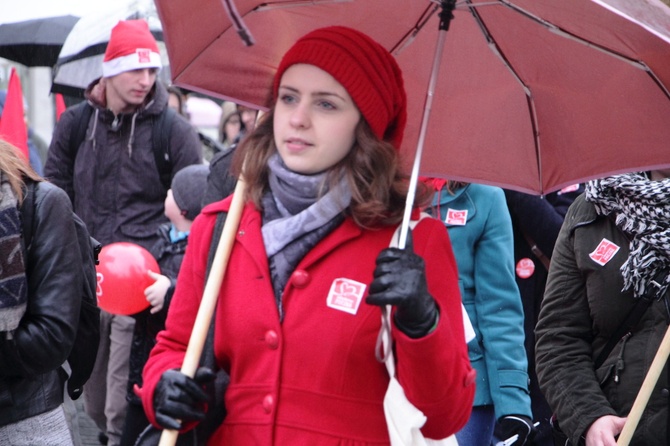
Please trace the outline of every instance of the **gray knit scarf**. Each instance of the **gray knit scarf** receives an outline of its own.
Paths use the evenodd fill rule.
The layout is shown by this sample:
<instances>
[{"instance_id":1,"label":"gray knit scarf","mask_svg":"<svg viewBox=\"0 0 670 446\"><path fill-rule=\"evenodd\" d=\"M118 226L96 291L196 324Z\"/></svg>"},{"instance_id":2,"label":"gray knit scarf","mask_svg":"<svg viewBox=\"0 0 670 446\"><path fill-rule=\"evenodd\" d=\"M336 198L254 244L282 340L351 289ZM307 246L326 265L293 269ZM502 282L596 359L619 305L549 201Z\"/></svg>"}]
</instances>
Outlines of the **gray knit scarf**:
<instances>
[{"instance_id":1,"label":"gray knit scarf","mask_svg":"<svg viewBox=\"0 0 670 446\"><path fill-rule=\"evenodd\" d=\"M16 196L4 173L0 172L0 332L8 332L16 329L26 310L27 302L27 283L21 239L21 220Z\"/></svg>"},{"instance_id":2,"label":"gray knit scarf","mask_svg":"<svg viewBox=\"0 0 670 446\"><path fill-rule=\"evenodd\" d=\"M344 218L344 210L349 206L351 199L351 192L344 177L332 190L323 190L326 174L304 175L288 170L278 154L274 154L268 162L270 190L262 198L263 212L263 221L262 232L264 243L269 260L275 294L279 310L282 316L281 295L290 275L303 257L324 237L340 224Z\"/></svg>"},{"instance_id":3,"label":"gray knit scarf","mask_svg":"<svg viewBox=\"0 0 670 446\"><path fill-rule=\"evenodd\" d=\"M630 244L630 254L621 268L624 284L623 291L633 290L635 298L644 296L656 274L670 267L670 179L659 181L652 181L642 173L632 173L613 176L589 182L586 187L586 200L593 203L598 214L603 215L613 214L617 227L632 237ZM666 277L664 283L670 283L670 277Z\"/></svg>"}]
</instances>

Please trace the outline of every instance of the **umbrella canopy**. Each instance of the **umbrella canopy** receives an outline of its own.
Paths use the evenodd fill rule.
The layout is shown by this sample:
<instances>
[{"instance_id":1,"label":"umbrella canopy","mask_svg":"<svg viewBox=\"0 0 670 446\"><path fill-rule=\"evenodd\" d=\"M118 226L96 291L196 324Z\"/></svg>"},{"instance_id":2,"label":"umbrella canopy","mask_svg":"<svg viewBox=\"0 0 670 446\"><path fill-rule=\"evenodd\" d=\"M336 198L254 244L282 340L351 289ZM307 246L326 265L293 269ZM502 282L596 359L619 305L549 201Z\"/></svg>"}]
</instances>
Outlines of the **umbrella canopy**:
<instances>
[{"instance_id":1,"label":"umbrella canopy","mask_svg":"<svg viewBox=\"0 0 670 446\"><path fill-rule=\"evenodd\" d=\"M167 53L164 49L162 27L157 15L155 7L151 0L133 0L124 2L112 4L91 14L85 15L76 23L67 37L58 56L54 69L53 81L51 91L72 96L82 96L83 92L91 82L102 76L102 62L112 29L120 20L139 19L144 19L148 22L150 30L158 42L163 58L163 68L159 77L169 81L169 74Z\"/></svg>"},{"instance_id":2,"label":"umbrella canopy","mask_svg":"<svg viewBox=\"0 0 670 446\"><path fill-rule=\"evenodd\" d=\"M60 51L66 38L79 18L72 15L62 15L0 24L0 57L20 63L28 67L35 67L39 66L52 67L56 62Z\"/></svg>"},{"instance_id":3,"label":"umbrella canopy","mask_svg":"<svg viewBox=\"0 0 670 446\"><path fill-rule=\"evenodd\" d=\"M402 151L410 155L423 146L422 175L491 184L536 194L547 193L571 184L614 173L669 166L670 70L670 14L667 7L656 0L640 0L648 20L636 19L597 0L466 0L462 1L390 0L385 2L322 0L203 0L195 9L189 0L155 0L163 26L174 82L179 86L259 108L267 108L272 77L283 53L302 35L320 26L343 25L361 30L392 51L403 70L409 102L409 120ZM448 31L439 33L441 6L456 3ZM246 33L254 44L247 47L239 36Z\"/></svg>"}]
</instances>

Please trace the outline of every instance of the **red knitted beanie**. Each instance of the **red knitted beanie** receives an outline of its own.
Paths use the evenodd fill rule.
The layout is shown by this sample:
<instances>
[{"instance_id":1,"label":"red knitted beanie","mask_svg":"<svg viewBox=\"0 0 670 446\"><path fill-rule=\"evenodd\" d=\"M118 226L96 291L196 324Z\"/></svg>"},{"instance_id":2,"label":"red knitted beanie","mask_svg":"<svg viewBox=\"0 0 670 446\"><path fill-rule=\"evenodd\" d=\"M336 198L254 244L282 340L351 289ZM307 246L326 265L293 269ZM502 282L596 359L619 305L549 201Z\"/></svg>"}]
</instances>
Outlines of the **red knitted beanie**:
<instances>
[{"instance_id":1,"label":"red knitted beanie","mask_svg":"<svg viewBox=\"0 0 670 446\"><path fill-rule=\"evenodd\" d=\"M146 20L135 20L119 21L112 30L110 39L107 46L103 61L103 77L110 77L128 71L145 68L161 68L162 66L160 54L157 43L152 34Z\"/></svg>"},{"instance_id":2,"label":"red knitted beanie","mask_svg":"<svg viewBox=\"0 0 670 446\"><path fill-rule=\"evenodd\" d=\"M378 137L391 143L399 150L406 122L406 98L401 71L394 58L385 48L365 34L346 27L334 26L315 30L302 37L287 51L278 67L274 80L273 93L276 98L281 78L286 69L292 65L303 63L313 65L327 72L343 85L374 132Z\"/></svg>"}]
</instances>

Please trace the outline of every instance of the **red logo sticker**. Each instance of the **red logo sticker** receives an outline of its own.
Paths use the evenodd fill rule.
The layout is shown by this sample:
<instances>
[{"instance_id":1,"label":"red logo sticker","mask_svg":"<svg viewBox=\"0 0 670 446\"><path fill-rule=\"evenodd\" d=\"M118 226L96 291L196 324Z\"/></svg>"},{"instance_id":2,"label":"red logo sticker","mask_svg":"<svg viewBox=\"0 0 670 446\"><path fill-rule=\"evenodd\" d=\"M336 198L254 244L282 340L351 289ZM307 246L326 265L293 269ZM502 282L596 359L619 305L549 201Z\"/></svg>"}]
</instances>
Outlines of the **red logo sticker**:
<instances>
[{"instance_id":1,"label":"red logo sticker","mask_svg":"<svg viewBox=\"0 0 670 446\"><path fill-rule=\"evenodd\" d=\"M338 278L333 281L327 299L327 306L332 308L352 314L356 314L365 292L367 286L364 284L350 279L342 278Z\"/></svg>"},{"instance_id":2,"label":"red logo sticker","mask_svg":"<svg viewBox=\"0 0 670 446\"><path fill-rule=\"evenodd\" d=\"M467 220L468 210L456 210L449 208L446 216L445 223L452 225L458 225L462 226L466 224Z\"/></svg>"},{"instance_id":3,"label":"red logo sticker","mask_svg":"<svg viewBox=\"0 0 670 446\"><path fill-rule=\"evenodd\" d=\"M620 247L605 238L602 239L602 240L593 252L589 254L590 258L600 265L603 266L611 260L618 251Z\"/></svg>"},{"instance_id":4,"label":"red logo sticker","mask_svg":"<svg viewBox=\"0 0 670 446\"><path fill-rule=\"evenodd\" d=\"M141 63L150 63L151 59L151 50L147 49L138 49L137 48L136 53L138 57L138 62Z\"/></svg>"},{"instance_id":5,"label":"red logo sticker","mask_svg":"<svg viewBox=\"0 0 670 446\"><path fill-rule=\"evenodd\" d=\"M522 258L517 262L516 267L516 273L519 278L526 279L533 275L535 269L535 265L532 259L528 258Z\"/></svg>"}]
</instances>

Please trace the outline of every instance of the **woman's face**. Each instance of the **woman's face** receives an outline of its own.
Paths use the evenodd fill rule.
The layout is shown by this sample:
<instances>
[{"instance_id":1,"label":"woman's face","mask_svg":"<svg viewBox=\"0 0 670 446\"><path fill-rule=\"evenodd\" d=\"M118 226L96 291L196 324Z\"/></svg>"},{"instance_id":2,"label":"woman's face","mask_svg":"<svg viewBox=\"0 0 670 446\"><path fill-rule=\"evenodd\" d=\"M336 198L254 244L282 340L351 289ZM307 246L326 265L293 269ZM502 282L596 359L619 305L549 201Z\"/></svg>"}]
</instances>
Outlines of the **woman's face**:
<instances>
[{"instance_id":1,"label":"woman's face","mask_svg":"<svg viewBox=\"0 0 670 446\"><path fill-rule=\"evenodd\" d=\"M303 174L315 174L325 171L338 163L349 153L355 141L355 130L361 117L360 113L345 88L329 74L316 66L304 64L296 64L288 68L283 74L278 91L278 98L274 113L274 140L281 158L290 170Z\"/></svg>"}]
</instances>

